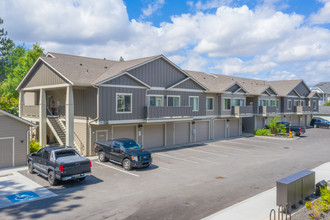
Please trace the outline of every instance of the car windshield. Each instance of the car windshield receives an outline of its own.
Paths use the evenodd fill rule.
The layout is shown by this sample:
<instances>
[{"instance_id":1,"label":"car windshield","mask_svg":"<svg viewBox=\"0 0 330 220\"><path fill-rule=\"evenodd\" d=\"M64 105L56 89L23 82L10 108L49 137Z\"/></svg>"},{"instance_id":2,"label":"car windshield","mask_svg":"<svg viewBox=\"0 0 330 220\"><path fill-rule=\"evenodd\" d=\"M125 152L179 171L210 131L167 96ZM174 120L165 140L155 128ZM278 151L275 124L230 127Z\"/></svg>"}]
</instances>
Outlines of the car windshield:
<instances>
[{"instance_id":1,"label":"car windshield","mask_svg":"<svg viewBox=\"0 0 330 220\"><path fill-rule=\"evenodd\" d=\"M65 150L63 151L59 151L55 153L56 160L57 159L61 157L74 156L78 155L75 151L71 150Z\"/></svg>"},{"instance_id":2,"label":"car windshield","mask_svg":"<svg viewBox=\"0 0 330 220\"><path fill-rule=\"evenodd\" d=\"M141 148L136 142L132 140L127 140L129 141L121 141L121 144L125 149L130 150L135 149L139 149Z\"/></svg>"}]
</instances>

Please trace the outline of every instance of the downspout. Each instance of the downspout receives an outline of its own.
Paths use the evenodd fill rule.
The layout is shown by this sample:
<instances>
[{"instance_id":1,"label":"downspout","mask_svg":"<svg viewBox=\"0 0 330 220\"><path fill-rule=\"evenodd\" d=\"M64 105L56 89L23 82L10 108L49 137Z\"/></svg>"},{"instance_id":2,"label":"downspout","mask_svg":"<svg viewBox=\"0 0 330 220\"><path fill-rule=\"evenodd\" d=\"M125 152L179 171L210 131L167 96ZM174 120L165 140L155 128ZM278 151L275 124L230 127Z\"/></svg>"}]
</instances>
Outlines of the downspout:
<instances>
[{"instance_id":1,"label":"downspout","mask_svg":"<svg viewBox=\"0 0 330 220\"><path fill-rule=\"evenodd\" d=\"M88 125L91 129L91 123L99 120L99 88L100 87L93 85L92 86L97 89L97 117L88 122ZM87 152L89 149L89 147L86 149L86 154L90 154L91 156L92 152ZM92 131L90 134L90 143L89 145L93 144L91 143ZM93 150L91 149L90 149L91 151Z\"/></svg>"}]
</instances>

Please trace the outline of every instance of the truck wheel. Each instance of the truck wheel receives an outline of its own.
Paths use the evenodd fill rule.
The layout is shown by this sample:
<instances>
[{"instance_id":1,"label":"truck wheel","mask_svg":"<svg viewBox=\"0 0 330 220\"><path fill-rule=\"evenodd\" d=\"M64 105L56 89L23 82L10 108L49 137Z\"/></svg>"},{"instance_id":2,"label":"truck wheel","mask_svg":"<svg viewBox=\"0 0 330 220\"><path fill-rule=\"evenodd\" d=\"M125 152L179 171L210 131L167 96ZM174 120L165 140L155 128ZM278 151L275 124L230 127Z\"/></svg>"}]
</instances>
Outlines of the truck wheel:
<instances>
[{"instance_id":1,"label":"truck wheel","mask_svg":"<svg viewBox=\"0 0 330 220\"><path fill-rule=\"evenodd\" d=\"M105 155L104 151L100 151L98 154L98 158L100 162L106 162L107 160L106 156Z\"/></svg>"},{"instance_id":2,"label":"truck wheel","mask_svg":"<svg viewBox=\"0 0 330 220\"><path fill-rule=\"evenodd\" d=\"M132 166L131 168L131 161L130 160L126 158L126 159L123 160L123 168L126 170L131 170Z\"/></svg>"},{"instance_id":3,"label":"truck wheel","mask_svg":"<svg viewBox=\"0 0 330 220\"><path fill-rule=\"evenodd\" d=\"M51 186L55 186L57 184L58 180L56 178L54 171L50 170L52 171L49 171L48 176L48 181Z\"/></svg>"},{"instance_id":4,"label":"truck wheel","mask_svg":"<svg viewBox=\"0 0 330 220\"><path fill-rule=\"evenodd\" d=\"M33 170L33 166L32 161L29 161L28 164L28 170L30 174L34 174L35 172Z\"/></svg>"}]
</instances>

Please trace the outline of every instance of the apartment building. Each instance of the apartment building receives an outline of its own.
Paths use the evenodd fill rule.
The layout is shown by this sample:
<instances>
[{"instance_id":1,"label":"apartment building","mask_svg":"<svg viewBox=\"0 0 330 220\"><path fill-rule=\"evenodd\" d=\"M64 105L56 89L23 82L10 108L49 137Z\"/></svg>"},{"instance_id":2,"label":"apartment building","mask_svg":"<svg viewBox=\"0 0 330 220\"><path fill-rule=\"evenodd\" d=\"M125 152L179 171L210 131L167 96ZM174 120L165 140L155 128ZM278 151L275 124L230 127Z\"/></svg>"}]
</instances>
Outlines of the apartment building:
<instances>
[{"instance_id":1,"label":"apartment building","mask_svg":"<svg viewBox=\"0 0 330 220\"><path fill-rule=\"evenodd\" d=\"M244 132L252 132L256 129L263 127L266 119L272 117L275 113L281 115L282 119L298 125L304 125L318 109L318 95L310 91L302 80L273 82L262 81L218 75L211 75L199 72L183 70L162 55L126 61L114 61L75 56L56 53L49 53L44 57L40 57L17 88L20 93L19 112L20 116L39 125L37 133L43 146L55 140L61 144L65 144L76 147L85 155L92 155L95 142L122 137L133 138L145 148L163 147L188 144L196 142L240 136Z\"/></svg>"}]
</instances>

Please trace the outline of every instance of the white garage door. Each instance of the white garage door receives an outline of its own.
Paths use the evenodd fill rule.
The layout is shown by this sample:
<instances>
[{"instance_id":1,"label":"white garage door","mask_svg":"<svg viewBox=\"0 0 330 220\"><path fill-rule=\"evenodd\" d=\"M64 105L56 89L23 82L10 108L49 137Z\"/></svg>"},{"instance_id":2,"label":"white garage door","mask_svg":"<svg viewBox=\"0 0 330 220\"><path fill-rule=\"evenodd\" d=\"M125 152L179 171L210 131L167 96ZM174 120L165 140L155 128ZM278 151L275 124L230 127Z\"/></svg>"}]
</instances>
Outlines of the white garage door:
<instances>
[{"instance_id":1,"label":"white garage door","mask_svg":"<svg viewBox=\"0 0 330 220\"><path fill-rule=\"evenodd\" d=\"M291 121L291 125L294 126L299 126L299 117L297 116L292 116Z\"/></svg>"},{"instance_id":2,"label":"white garage door","mask_svg":"<svg viewBox=\"0 0 330 220\"><path fill-rule=\"evenodd\" d=\"M207 121L204 121L200 122L196 122L196 140L197 142L202 141L209 140L209 122Z\"/></svg>"},{"instance_id":3,"label":"white garage door","mask_svg":"<svg viewBox=\"0 0 330 220\"><path fill-rule=\"evenodd\" d=\"M13 138L0 138L0 168L11 167L13 166L13 158L14 154L13 149Z\"/></svg>"},{"instance_id":4,"label":"white garage door","mask_svg":"<svg viewBox=\"0 0 330 220\"><path fill-rule=\"evenodd\" d=\"M175 123L175 130L174 128L175 136L175 145L186 144L190 142L190 123L188 122L185 122L181 123Z\"/></svg>"},{"instance_id":5,"label":"white garage door","mask_svg":"<svg viewBox=\"0 0 330 220\"><path fill-rule=\"evenodd\" d=\"M136 126L116 126L118 127L113 127L113 139L118 138L129 138L135 140L136 140Z\"/></svg>"},{"instance_id":6,"label":"white garage door","mask_svg":"<svg viewBox=\"0 0 330 220\"><path fill-rule=\"evenodd\" d=\"M146 148L159 147L164 146L164 124L158 124L154 125L144 125L143 128L143 132L144 136L143 140L144 142L143 147Z\"/></svg>"},{"instance_id":7,"label":"white garage door","mask_svg":"<svg viewBox=\"0 0 330 220\"><path fill-rule=\"evenodd\" d=\"M214 139L221 139L225 138L225 132L226 120L215 120L214 123Z\"/></svg>"},{"instance_id":8,"label":"white garage door","mask_svg":"<svg viewBox=\"0 0 330 220\"><path fill-rule=\"evenodd\" d=\"M234 137L239 136L239 120L237 119L231 119L229 122L229 137Z\"/></svg>"},{"instance_id":9,"label":"white garage door","mask_svg":"<svg viewBox=\"0 0 330 220\"><path fill-rule=\"evenodd\" d=\"M300 117L300 126L306 126L306 116L304 115Z\"/></svg>"},{"instance_id":10,"label":"white garage door","mask_svg":"<svg viewBox=\"0 0 330 220\"><path fill-rule=\"evenodd\" d=\"M282 120L285 122L287 122L291 124L291 116L287 116Z\"/></svg>"},{"instance_id":11,"label":"white garage door","mask_svg":"<svg viewBox=\"0 0 330 220\"><path fill-rule=\"evenodd\" d=\"M257 117L256 120L256 129L260 129L264 128L265 125L264 118L260 117Z\"/></svg>"}]
</instances>

